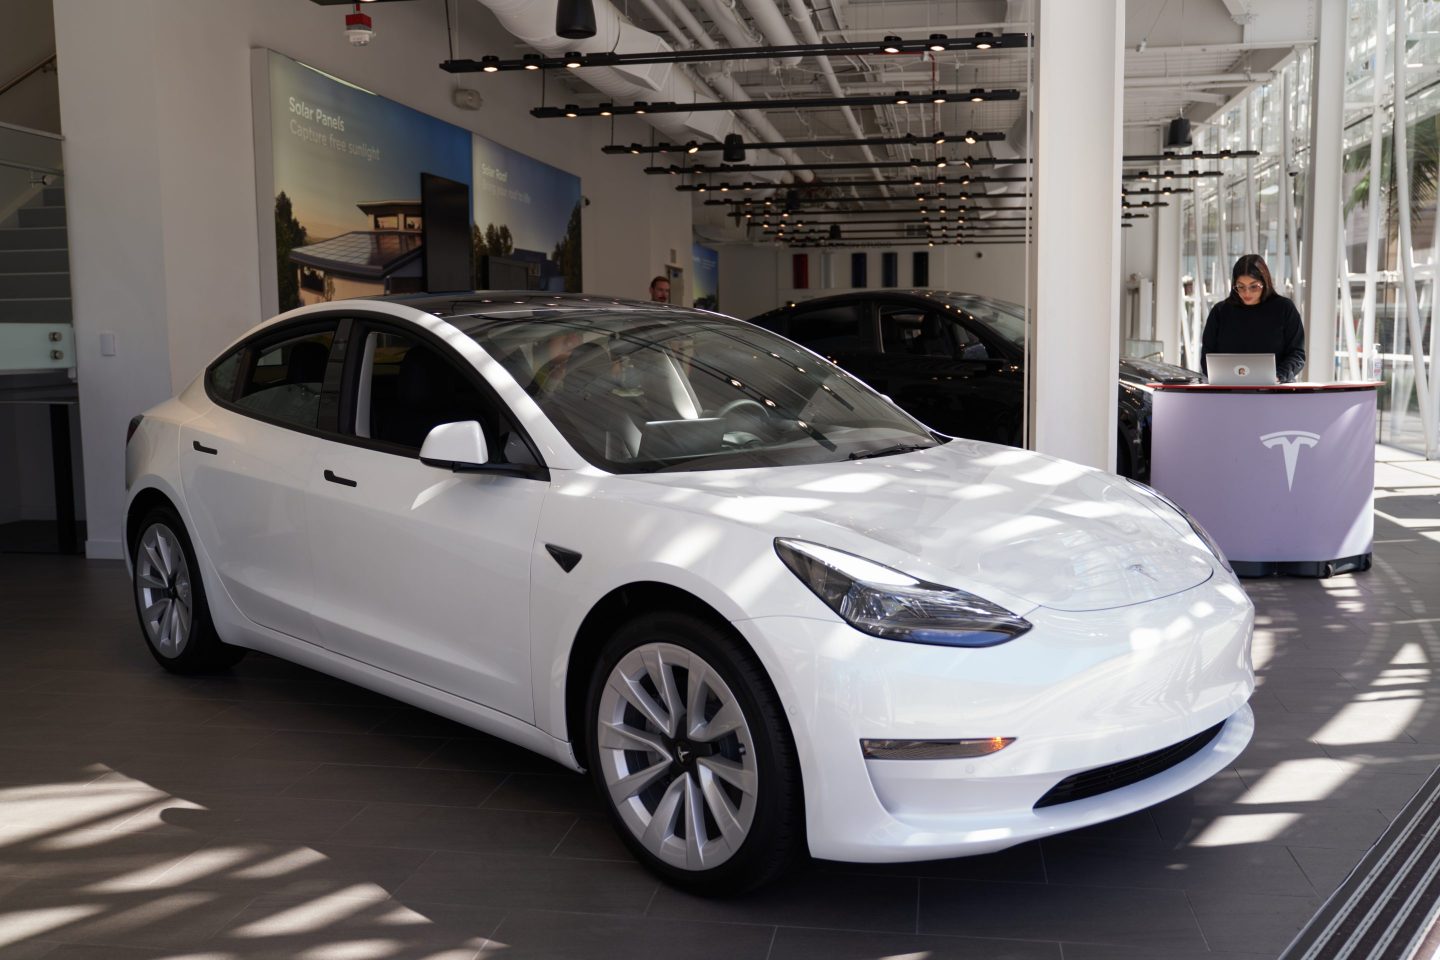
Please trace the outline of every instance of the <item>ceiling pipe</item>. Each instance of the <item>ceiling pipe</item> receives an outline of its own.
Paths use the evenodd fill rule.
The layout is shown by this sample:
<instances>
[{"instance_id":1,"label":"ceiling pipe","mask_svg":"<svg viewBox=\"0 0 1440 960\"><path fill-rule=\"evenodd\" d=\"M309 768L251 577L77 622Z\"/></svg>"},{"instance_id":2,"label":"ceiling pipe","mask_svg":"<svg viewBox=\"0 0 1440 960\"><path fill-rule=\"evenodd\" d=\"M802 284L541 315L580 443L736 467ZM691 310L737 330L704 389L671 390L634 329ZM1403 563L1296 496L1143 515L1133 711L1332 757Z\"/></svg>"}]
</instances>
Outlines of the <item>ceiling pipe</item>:
<instances>
[{"instance_id":1,"label":"ceiling pipe","mask_svg":"<svg viewBox=\"0 0 1440 960\"><path fill-rule=\"evenodd\" d=\"M641 0L642 4L653 17L658 20L662 28L672 39L673 43L677 48L688 45L690 41L680 28L663 9L656 0Z\"/></svg>"},{"instance_id":2,"label":"ceiling pipe","mask_svg":"<svg viewBox=\"0 0 1440 960\"><path fill-rule=\"evenodd\" d=\"M805 0L789 0L792 14L806 43L820 43L821 41L812 21L811 12ZM818 57L816 59L826 83L834 96L839 97L845 96L828 57ZM850 107L841 107L841 112L856 138L864 138L866 135ZM873 163L878 161L869 145L862 145L862 151L864 158ZM875 172L877 180L883 178L877 168ZM888 193L888 187L883 190Z\"/></svg>"},{"instance_id":3,"label":"ceiling pipe","mask_svg":"<svg viewBox=\"0 0 1440 960\"><path fill-rule=\"evenodd\" d=\"M733 7L720 0L696 0L700 6L725 36L731 47L746 47L759 45Z\"/></svg>"},{"instance_id":4,"label":"ceiling pipe","mask_svg":"<svg viewBox=\"0 0 1440 960\"><path fill-rule=\"evenodd\" d=\"M542 53L559 56L567 52L610 52L666 51L672 48L659 36L637 28L625 20L609 0L595 0L596 36L579 40L562 39L554 34L555 3L532 0L476 0L493 13L504 29ZM634 100L688 102L712 101L718 99L707 89L700 88L673 64L649 64L586 69L584 80L616 101ZM739 124L734 112L699 112L689 113L646 114L646 120L673 143L682 144L694 138L721 140ZM752 99L751 95L730 80L727 99ZM783 140L766 121L767 130L752 122L769 140ZM792 150L777 152L783 163L799 162ZM763 120L759 111L746 111Z\"/></svg>"},{"instance_id":5,"label":"ceiling pipe","mask_svg":"<svg viewBox=\"0 0 1440 960\"><path fill-rule=\"evenodd\" d=\"M699 23L683 0L668 0L668 4L675 16L690 34L695 42L700 46L707 49L712 49L717 46L703 26Z\"/></svg>"},{"instance_id":6,"label":"ceiling pipe","mask_svg":"<svg viewBox=\"0 0 1440 960\"><path fill-rule=\"evenodd\" d=\"M745 6L754 20L756 25L768 42L773 45L793 46L798 43L775 0L743 0ZM779 63L788 66L797 66L803 58L798 55L776 59ZM828 58L822 57L818 59L825 64L825 70L829 69ZM806 42L820 43L817 35ZM804 22L808 25L808 9L805 13ZM792 13L795 6L792 1ZM801 19L797 14L797 21Z\"/></svg>"}]
</instances>

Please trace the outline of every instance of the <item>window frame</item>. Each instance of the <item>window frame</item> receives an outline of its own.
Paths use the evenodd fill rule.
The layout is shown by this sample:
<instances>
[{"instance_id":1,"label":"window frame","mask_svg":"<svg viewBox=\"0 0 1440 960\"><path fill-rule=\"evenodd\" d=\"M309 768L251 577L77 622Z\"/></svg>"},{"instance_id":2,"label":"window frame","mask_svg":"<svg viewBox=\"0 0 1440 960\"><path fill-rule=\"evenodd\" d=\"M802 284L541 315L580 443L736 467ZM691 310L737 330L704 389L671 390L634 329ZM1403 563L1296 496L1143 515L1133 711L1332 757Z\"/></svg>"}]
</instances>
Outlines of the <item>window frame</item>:
<instances>
[{"instance_id":1,"label":"window frame","mask_svg":"<svg viewBox=\"0 0 1440 960\"><path fill-rule=\"evenodd\" d=\"M549 481L549 471L537 445L520 419L483 376L449 344L429 330L394 316L356 312L347 340L356 345L356 349L346 351L339 389L339 413L336 439L346 444L419 461L420 449L355 434L355 427L358 411L359 382L365 359L364 347L372 332L402 336L435 351L441 360L452 367L499 419L504 419L530 453L533 464L495 464L514 468L495 471ZM492 437L486 437L487 446L492 445Z\"/></svg>"},{"instance_id":2,"label":"window frame","mask_svg":"<svg viewBox=\"0 0 1440 960\"><path fill-rule=\"evenodd\" d=\"M203 385L208 398L222 408L251 419L306 435L332 440L338 435L333 420L340 383L338 365L343 363L349 330L348 317L336 313L301 317L284 323L267 326L248 337L207 366L203 375ZM261 413L238 404L237 397L250 376L257 354L272 344L333 328L334 332L322 387L316 426L311 427ZM236 353L240 353L239 368L229 396L222 396L214 389L213 374L216 368Z\"/></svg>"},{"instance_id":3,"label":"window frame","mask_svg":"<svg viewBox=\"0 0 1440 960\"><path fill-rule=\"evenodd\" d=\"M349 349L356 340L363 344L370 329L386 328L431 346L462 375L501 416L507 418L535 461L534 465L520 464L494 472L547 481L551 475L536 443L520 419L479 372L438 335L404 318L361 310L347 310L299 317L257 330L206 366L202 380L207 397L220 408L247 418L320 439L406 457L419 462L419 450L354 435L355 381L363 351ZM314 429L258 413L233 402L256 351L270 343L329 328L333 323L335 331L322 388L320 423ZM221 396L213 388L213 370L239 351L241 368L229 397Z\"/></svg>"}]
</instances>

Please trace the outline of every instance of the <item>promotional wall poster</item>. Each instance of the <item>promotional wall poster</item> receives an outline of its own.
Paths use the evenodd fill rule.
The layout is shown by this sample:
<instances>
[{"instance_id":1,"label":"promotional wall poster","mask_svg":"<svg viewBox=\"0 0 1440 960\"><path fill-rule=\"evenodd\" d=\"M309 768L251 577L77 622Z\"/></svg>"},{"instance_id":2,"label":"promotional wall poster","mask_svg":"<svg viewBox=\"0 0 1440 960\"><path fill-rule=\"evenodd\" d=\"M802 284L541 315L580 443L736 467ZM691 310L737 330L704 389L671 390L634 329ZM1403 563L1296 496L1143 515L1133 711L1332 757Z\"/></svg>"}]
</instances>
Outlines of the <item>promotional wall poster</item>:
<instances>
[{"instance_id":1,"label":"promotional wall poster","mask_svg":"<svg viewBox=\"0 0 1440 960\"><path fill-rule=\"evenodd\" d=\"M523 276L529 289L580 290L580 179L444 122L270 51L267 60L273 173L278 309L348 297L421 291L424 285L422 259L425 232L421 204L421 173L431 174L461 183L470 191L473 213L470 255L478 267L486 256L503 257L513 268L507 277Z\"/></svg>"},{"instance_id":2,"label":"promotional wall poster","mask_svg":"<svg viewBox=\"0 0 1440 960\"><path fill-rule=\"evenodd\" d=\"M699 243L692 243L693 272L694 276L693 306L704 309L719 311L719 276L717 251Z\"/></svg>"},{"instance_id":3,"label":"promotional wall poster","mask_svg":"<svg viewBox=\"0 0 1440 960\"><path fill-rule=\"evenodd\" d=\"M476 134L472 139L473 171L474 244L477 256L488 255L522 263L530 278L529 289L577 292L581 290L581 179L482 137Z\"/></svg>"}]
</instances>

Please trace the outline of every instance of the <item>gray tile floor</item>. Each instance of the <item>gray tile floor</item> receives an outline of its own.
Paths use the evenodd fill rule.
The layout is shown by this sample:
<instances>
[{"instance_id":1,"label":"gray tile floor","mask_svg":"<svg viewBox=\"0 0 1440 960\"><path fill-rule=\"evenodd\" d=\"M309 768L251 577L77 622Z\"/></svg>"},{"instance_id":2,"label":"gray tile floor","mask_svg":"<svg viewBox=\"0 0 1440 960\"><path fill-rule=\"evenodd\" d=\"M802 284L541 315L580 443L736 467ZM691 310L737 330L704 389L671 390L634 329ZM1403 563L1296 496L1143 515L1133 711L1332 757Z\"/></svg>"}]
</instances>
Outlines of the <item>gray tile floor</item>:
<instances>
[{"instance_id":1,"label":"gray tile floor","mask_svg":"<svg viewBox=\"0 0 1440 960\"><path fill-rule=\"evenodd\" d=\"M0 958L388 960L392 958L749 958L1103 960L1275 957L1440 759L1440 466L1381 449L1377 464L1376 565L1368 574L1323 580L1270 579L1246 585L1257 605L1258 736L1233 769L1159 808L1091 829L982 858L891 866L816 863L779 885L740 901L706 902L663 887L630 860L599 814L585 781L526 753L431 716L268 657L252 655L229 675L189 680L163 674L142 649L121 564L55 557L0 557Z\"/></svg>"}]
</instances>

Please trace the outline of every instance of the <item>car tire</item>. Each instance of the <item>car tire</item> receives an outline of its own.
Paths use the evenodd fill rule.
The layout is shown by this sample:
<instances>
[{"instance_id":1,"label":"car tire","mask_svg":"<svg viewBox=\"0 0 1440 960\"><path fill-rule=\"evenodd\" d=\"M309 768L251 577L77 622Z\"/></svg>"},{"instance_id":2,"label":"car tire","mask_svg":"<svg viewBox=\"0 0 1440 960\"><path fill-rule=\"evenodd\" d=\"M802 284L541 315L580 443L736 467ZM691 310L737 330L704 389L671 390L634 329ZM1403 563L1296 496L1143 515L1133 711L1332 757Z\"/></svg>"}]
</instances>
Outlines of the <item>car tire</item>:
<instances>
[{"instance_id":1,"label":"car tire","mask_svg":"<svg viewBox=\"0 0 1440 960\"><path fill-rule=\"evenodd\" d=\"M180 674L199 673L227 668L240 660L247 650L223 642L215 631L194 551L181 520L171 508L157 507L145 515L131 549L133 590L138 617L148 650L165 669Z\"/></svg>"},{"instance_id":2,"label":"car tire","mask_svg":"<svg viewBox=\"0 0 1440 960\"><path fill-rule=\"evenodd\" d=\"M1116 473L1118 476L1135 479L1134 474L1132 449L1124 432L1120 432L1117 437Z\"/></svg>"},{"instance_id":3,"label":"car tire","mask_svg":"<svg viewBox=\"0 0 1440 960\"><path fill-rule=\"evenodd\" d=\"M675 887L707 896L733 896L749 891L777 877L798 859L804 848L802 787L793 740L780 701L758 660L738 638L707 620L683 612L653 611L625 623L606 642L592 675L587 700L587 758L601 801L624 842L642 863Z\"/></svg>"}]
</instances>

